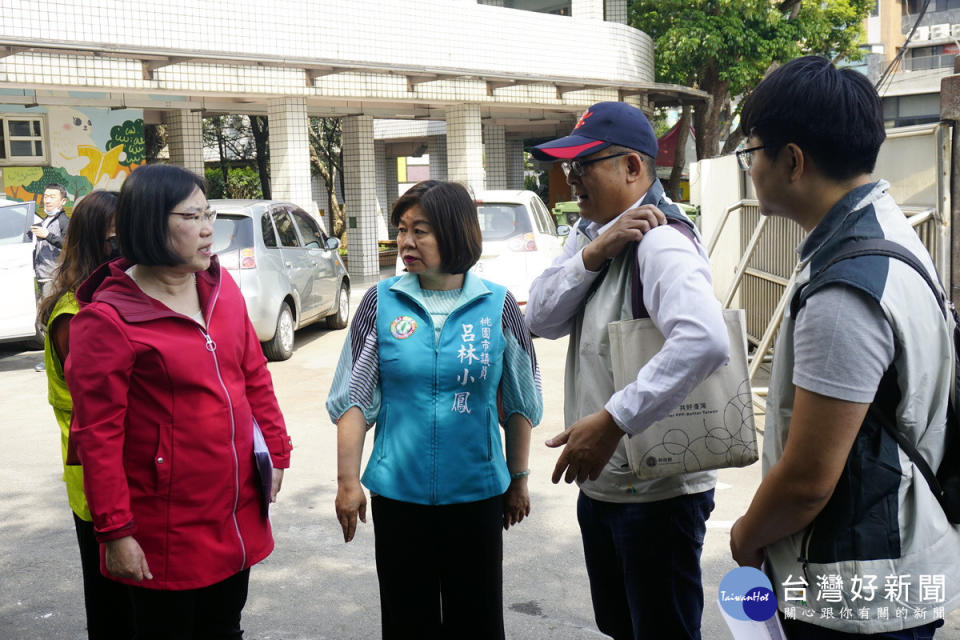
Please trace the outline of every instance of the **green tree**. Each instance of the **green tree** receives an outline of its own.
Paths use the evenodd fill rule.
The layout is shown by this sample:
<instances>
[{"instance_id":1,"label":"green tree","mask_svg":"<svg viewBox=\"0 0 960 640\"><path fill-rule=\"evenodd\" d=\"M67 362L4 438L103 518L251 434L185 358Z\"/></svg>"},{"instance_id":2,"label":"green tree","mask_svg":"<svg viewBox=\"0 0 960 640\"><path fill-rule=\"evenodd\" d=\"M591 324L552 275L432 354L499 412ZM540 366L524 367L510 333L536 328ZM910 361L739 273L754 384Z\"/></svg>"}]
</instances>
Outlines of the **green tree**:
<instances>
[{"instance_id":1,"label":"green tree","mask_svg":"<svg viewBox=\"0 0 960 640\"><path fill-rule=\"evenodd\" d=\"M703 90L712 96L712 104L697 107L692 115L696 137L696 150L699 158L713 157L720 152L720 140L729 134L735 110L731 108L731 98L749 93L771 67L802 55L819 54L838 60L845 58L855 60L861 58L862 21L875 4L873 0L669 0L631 0L630 24L650 35L656 43L656 74L659 81L687 85ZM731 152L740 139L734 134L728 136L723 152Z\"/></svg>"},{"instance_id":2,"label":"green tree","mask_svg":"<svg viewBox=\"0 0 960 640\"><path fill-rule=\"evenodd\" d=\"M77 176L70 174L63 167L55 167L47 166L42 168L42 177L24 187L27 191L37 194L42 194L47 185L51 183L57 183L63 186L67 192L69 201L74 201L93 190L93 184L85 176Z\"/></svg>"},{"instance_id":3,"label":"green tree","mask_svg":"<svg viewBox=\"0 0 960 640\"><path fill-rule=\"evenodd\" d=\"M337 196L337 184L339 183L341 193L344 193L343 174L342 121L338 118L330 118L310 117L309 122L310 162L312 174L320 176L324 183L328 194L328 209L331 224L329 226L331 233L343 241L346 229L345 222L345 204L340 202Z\"/></svg>"},{"instance_id":4,"label":"green tree","mask_svg":"<svg viewBox=\"0 0 960 640\"><path fill-rule=\"evenodd\" d=\"M143 162L145 155L145 140L144 123L142 119L124 121L121 125L112 126L110 133L110 139L106 144L106 149L111 149L122 144L125 158L121 163L126 166Z\"/></svg>"}]
</instances>

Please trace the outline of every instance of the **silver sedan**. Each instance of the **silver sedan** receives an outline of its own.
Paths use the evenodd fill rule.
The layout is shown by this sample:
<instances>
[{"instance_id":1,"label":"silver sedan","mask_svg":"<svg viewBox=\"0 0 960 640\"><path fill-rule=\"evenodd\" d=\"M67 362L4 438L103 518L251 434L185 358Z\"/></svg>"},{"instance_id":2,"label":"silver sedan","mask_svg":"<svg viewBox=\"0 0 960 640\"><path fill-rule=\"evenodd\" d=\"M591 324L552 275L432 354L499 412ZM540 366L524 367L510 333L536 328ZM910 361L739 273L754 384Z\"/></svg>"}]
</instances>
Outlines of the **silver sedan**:
<instances>
[{"instance_id":1,"label":"silver sedan","mask_svg":"<svg viewBox=\"0 0 960 640\"><path fill-rule=\"evenodd\" d=\"M234 278L242 292L253 324L266 356L271 360L286 360L292 356L295 330L322 319L330 329L344 329L348 323L350 279L337 250L341 244L337 238L328 236L317 219L295 205L284 202L261 200L210 200L210 207L216 210L214 251L219 257L220 263Z\"/></svg>"}]
</instances>

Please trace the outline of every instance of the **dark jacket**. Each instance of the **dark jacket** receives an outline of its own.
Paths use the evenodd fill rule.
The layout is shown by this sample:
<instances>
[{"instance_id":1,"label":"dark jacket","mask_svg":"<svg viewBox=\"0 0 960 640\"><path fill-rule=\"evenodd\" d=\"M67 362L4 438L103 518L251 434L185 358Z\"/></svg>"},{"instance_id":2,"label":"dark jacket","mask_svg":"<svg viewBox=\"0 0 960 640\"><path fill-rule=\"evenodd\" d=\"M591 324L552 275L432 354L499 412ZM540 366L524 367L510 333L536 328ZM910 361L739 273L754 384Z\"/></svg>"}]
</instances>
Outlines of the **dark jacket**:
<instances>
[{"instance_id":1,"label":"dark jacket","mask_svg":"<svg viewBox=\"0 0 960 640\"><path fill-rule=\"evenodd\" d=\"M63 245L69 221L70 220L63 209L50 215L41 223L49 232L45 239L37 238L34 250L34 266L37 280L48 280L53 278Z\"/></svg>"}]
</instances>

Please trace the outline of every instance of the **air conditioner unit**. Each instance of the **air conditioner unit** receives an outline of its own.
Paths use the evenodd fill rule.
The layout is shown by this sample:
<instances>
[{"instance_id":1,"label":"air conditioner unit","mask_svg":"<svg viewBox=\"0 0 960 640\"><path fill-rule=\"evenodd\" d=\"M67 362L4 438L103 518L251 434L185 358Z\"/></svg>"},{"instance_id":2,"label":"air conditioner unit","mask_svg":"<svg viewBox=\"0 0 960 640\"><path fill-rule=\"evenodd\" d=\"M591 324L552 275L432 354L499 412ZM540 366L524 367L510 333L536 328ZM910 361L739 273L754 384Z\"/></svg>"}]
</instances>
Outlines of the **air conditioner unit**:
<instances>
[{"instance_id":1,"label":"air conditioner unit","mask_svg":"<svg viewBox=\"0 0 960 640\"><path fill-rule=\"evenodd\" d=\"M951 37L956 38L960 37L960 24L952 24L951 27Z\"/></svg>"},{"instance_id":2,"label":"air conditioner unit","mask_svg":"<svg viewBox=\"0 0 960 640\"><path fill-rule=\"evenodd\" d=\"M913 40L916 41L925 41L930 39L930 28L927 26L923 26L917 28L915 32Z\"/></svg>"},{"instance_id":3,"label":"air conditioner unit","mask_svg":"<svg viewBox=\"0 0 960 640\"><path fill-rule=\"evenodd\" d=\"M942 24L931 25L930 30L930 39L938 39L950 37L950 31L951 25L946 23L940 23Z\"/></svg>"}]
</instances>

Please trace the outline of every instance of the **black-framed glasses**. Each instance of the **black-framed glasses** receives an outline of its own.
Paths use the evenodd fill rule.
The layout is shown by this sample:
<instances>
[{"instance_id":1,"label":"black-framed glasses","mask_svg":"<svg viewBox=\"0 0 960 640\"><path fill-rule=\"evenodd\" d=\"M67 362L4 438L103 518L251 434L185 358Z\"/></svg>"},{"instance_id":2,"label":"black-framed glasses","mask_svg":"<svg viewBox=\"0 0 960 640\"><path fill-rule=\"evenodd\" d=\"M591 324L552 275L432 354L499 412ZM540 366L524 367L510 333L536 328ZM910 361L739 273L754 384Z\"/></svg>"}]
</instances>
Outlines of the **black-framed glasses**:
<instances>
[{"instance_id":1,"label":"black-framed glasses","mask_svg":"<svg viewBox=\"0 0 960 640\"><path fill-rule=\"evenodd\" d=\"M188 212L172 211L169 213L181 216L185 220L199 223L200 222L213 223L217 217L217 211L213 209L207 209L202 212Z\"/></svg>"},{"instance_id":2,"label":"black-framed glasses","mask_svg":"<svg viewBox=\"0 0 960 640\"><path fill-rule=\"evenodd\" d=\"M738 149L735 153L740 167L745 172L750 170L752 166L753 153L760 150L766 149L769 145L757 145L759 146Z\"/></svg>"},{"instance_id":3,"label":"black-framed glasses","mask_svg":"<svg viewBox=\"0 0 960 640\"><path fill-rule=\"evenodd\" d=\"M583 177L586 167L590 165L601 161L624 156L629 155L634 152L621 152L587 160L574 160L561 162L561 167L566 177L569 177L571 174L576 177Z\"/></svg>"}]
</instances>

